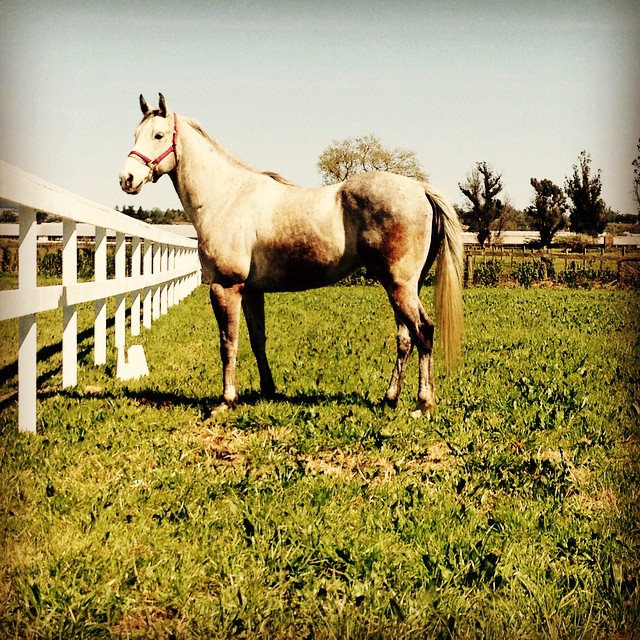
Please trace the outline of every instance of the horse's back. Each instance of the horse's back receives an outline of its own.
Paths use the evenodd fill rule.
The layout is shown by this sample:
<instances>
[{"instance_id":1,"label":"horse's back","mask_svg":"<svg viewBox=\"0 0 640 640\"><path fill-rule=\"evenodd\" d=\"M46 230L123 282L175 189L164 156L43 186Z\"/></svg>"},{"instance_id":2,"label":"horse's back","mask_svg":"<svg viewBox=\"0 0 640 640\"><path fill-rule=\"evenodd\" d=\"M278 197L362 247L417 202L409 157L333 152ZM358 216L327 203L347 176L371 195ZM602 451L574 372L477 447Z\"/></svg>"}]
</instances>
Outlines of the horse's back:
<instances>
[{"instance_id":1,"label":"horse's back","mask_svg":"<svg viewBox=\"0 0 640 640\"><path fill-rule=\"evenodd\" d=\"M428 204L425 199L425 191L423 183L412 178L388 172L376 171L357 174L349 178L341 184L339 193L342 204L350 210L356 211L362 210L366 213L375 212L389 216L411 217L429 209Z\"/></svg>"}]
</instances>

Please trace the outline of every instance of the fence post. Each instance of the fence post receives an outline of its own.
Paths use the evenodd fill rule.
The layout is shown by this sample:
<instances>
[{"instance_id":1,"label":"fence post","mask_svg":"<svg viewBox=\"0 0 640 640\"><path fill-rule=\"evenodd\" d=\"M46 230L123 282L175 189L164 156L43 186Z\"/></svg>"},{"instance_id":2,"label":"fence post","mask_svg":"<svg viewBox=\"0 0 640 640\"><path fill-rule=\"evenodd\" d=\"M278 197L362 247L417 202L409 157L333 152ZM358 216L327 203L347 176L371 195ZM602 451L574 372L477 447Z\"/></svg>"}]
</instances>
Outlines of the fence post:
<instances>
[{"instance_id":1,"label":"fence post","mask_svg":"<svg viewBox=\"0 0 640 640\"><path fill-rule=\"evenodd\" d=\"M148 287L144 289L143 310L143 324L144 328L151 328L152 319L152 289ZM152 275L152 247L153 243L148 239L145 239L143 253L143 275Z\"/></svg>"},{"instance_id":2,"label":"fence post","mask_svg":"<svg viewBox=\"0 0 640 640\"><path fill-rule=\"evenodd\" d=\"M37 362L37 334L36 317L35 313L19 317L18 390L19 407L18 412L18 428L20 432L36 433ZM37 284L37 236L36 213L34 209L20 205L19 212L20 225L19 230L19 289L25 291L24 295L34 295Z\"/></svg>"},{"instance_id":3,"label":"fence post","mask_svg":"<svg viewBox=\"0 0 640 640\"><path fill-rule=\"evenodd\" d=\"M470 253L466 253L466 277L465 286L469 287L473 285L473 257Z\"/></svg>"},{"instance_id":4,"label":"fence post","mask_svg":"<svg viewBox=\"0 0 640 640\"><path fill-rule=\"evenodd\" d=\"M166 315L168 310L168 283L164 282L161 286L160 303L160 315ZM168 271L169 267L168 262L168 246L165 244L161 244L161 271L164 272Z\"/></svg>"},{"instance_id":5,"label":"fence post","mask_svg":"<svg viewBox=\"0 0 640 640\"><path fill-rule=\"evenodd\" d=\"M125 294L120 294L115 297L115 303L116 307L115 314L115 345L117 349L124 348L126 340L125 334L126 328L126 317ZM119 281L125 278L126 272L126 251L125 234L121 232L116 232L115 265L115 278Z\"/></svg>"},{"instance_id":6,"label":"fence post","mask_svg":"<svg viewBox=\"0 0 640 640\"><path fill-rule=\"evenodd\" d=\"M130 311L130 316L131 336L138 336L140 333L140 319L141 293L139 290L132 293L132 299ZM131 241L131 277L138 277L141 273L141 239L138 237L133 237Z\"/></svg>"},{"instance_id":7,"label":"fence post","mask_svg":"<svg viewBox=\"0 0 640 640\"><path fill-rule=\"evenodd\" d=\"M156 293L157 315L161 312L162 288L165 292L164 308L179 299L179 292L190 293L200 280L200 272L193 260L196 249L194 241L180 238L117 215L104 207L79 198L5 163L0 161L0 195L19 206L18 289L0 292L0 317L17 322L18 355L18 431L36 433L38 389L38 363L37 320L40 313L62 309L62 385L66 387L78 384L78 304L94 303L94 359L96 364L103 364L106 360L108 298L116 298L116 344L121 345L117 356L123 356L127 330L126 305L129 292L134 296L144 291L151 303L146 305L149 325L156 310L152 302ZM60 216L63 240L62 257L62 283L38 288L38 227L36 210ZM95 227L94 277L92 282L78 282L78 233L80 229L78 223ZM108 252L107 244L108 228L116 234L116 282L109 279L107 272ZM128 278L127 249L127 237L132 237L132 277ZM140 248L143 238L145 250L145 275L140 275ZM162 243L167 253L158 252L155 265L153 259L153 249ZM136 323L136 302L133 303L133 331ZM132 354L144 355L141 347ZM189 286L189 290L180 288L183 283ZM186 249L174 249L174 243Z\"/></svg>"},{"instance_id":8,"label":"fence post","mask_svg":"<svg viewBox=\"0 0 640 640\"><path fill-rule=\"evenodd\" d=\"M107 319L107 310L106 299L102 298L95 301L94 338L94 365L101 365L106 364L106 345L107 333L106 329ZM96 227L95 244L95 271L94 282L106 282L107 278L107 237L106 228Z\"/></svg>"},{"instance_id":9,"label":"fence post","mask_svg":"<svg viewBox=\"0 0 640 640\"><path fill-rule=\"evenodd\" d=\"M167 303L169 309L176 303L176 285L173 279L168 286L168 298ZM171 271L175 269L176 265L176 249L172 245L169 249L168 260L168 266Z\"/></svg>"},{"instance_id":10,"label":"fence post","mask_svg":"<svg viewBox=\"0 0 640 640\"><path fill-rule=\"evenodd\" d=\"M619 285L620 285L624 284L623 279L623 264L624 260L618 260L617 263L617 281Z\"/></svg>"},{"instance_id":11,"label":"fence post","mask_svg":"<svg viewBox=\"0 0 640 640\"><path fill-rule=\"evenodd\" d=\"M75 305L69 305L65 303L63 309L63 352L62 375L62 387L68 387L77 385L77 309ZM68 219L63 219L62 282L64 288L77 284L77 237L76 222Z\"/></svg>"},{"instance_id":12,"label":"fence post","mask_svg":"<svg viewBox=\"0 0 640 640\"><path fill-rule=\"evenodd\" d=\"M152 321L157 320L160 316L161 302L160 304L161 290L161 285L154 286L153 294L152 315ZM161 245L158 243L154 243L153 248L153 273L157 274L162 271L161 258Z\"/></svg>"}]
</instances>

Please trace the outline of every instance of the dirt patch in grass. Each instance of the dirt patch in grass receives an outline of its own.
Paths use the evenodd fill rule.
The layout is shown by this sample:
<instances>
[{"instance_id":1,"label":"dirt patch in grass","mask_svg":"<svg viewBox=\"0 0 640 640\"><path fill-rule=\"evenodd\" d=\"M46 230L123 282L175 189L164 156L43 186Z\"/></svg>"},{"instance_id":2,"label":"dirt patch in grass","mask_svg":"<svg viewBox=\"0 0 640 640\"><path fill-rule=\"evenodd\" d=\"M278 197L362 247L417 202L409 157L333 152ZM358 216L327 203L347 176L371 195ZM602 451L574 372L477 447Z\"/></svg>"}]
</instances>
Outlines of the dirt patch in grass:
<instances>
[{"instance_id":1,"label":"dirt patch in grass","mask_svg":"<svg viewBox=\"0 0 640 640\"><path fill-rule=\"evenodd\" d=\"M233 428L214 426L215 427L205 428L193 435L192 439L202 450L208 456L220 462L232 465L244 465L247 461L247 457L244 451L249 436L246 432Z\"/></svg>"},{"instance_id":2,"label":"dirt patch in grass","mask_svg":"<svg viewBox=\"0 0 640 640\"><path fill-rule=\"evenodd\" d=\"M110 630L113 637L120 638L163 638L176 637L176 632L185 624L177 617L178 611L173 607L161 607L159 608L152 607L144 609L136 615L125 615Z\"/></svg>"},{"instance_id":3,"label":"dirt patch in grass","mask_svg":"<svg viewBox=\"0 0 640 640\"><path fill-rule=\"evenodd\" d=\"M349 480L385 482L399 475L415 475L440 471L450 471L459 464L444 441L428 446L424 451L409 457L393 458L380 455L373 455L364 449L343 450L339 449L308 454L297 453L293 450L288 451L288 456L305 470L306 475L324 475ZM191 436L192 441L208 456L221 463L232 466L245 466L251 464L251 447L255 445L256 435L245 431L227 426L216 425L201 429ZM274 442L280 443L291 438L291 429L274 428L265 431L262 446L269 447Z\"/></svg>"},{"instance_id":4,"label":"dirt patch in grass","mask_svg":"<svg viewBox=\"0 0 640 640\"><path fill-rule=\"evenodd\" d=\"M421 474L437 470L449 470L456 466L457 462L453 457L445 443L437 443L427 448L423 454L417 457L394 459L382 456L372 457L364 451L344 451L340 450L323 452L313 455L299 455L299 460L304 466L307 473L324 475L349 479L358 479L368 481L386 482L396 476Z\"/></svg>"}]
</instances>

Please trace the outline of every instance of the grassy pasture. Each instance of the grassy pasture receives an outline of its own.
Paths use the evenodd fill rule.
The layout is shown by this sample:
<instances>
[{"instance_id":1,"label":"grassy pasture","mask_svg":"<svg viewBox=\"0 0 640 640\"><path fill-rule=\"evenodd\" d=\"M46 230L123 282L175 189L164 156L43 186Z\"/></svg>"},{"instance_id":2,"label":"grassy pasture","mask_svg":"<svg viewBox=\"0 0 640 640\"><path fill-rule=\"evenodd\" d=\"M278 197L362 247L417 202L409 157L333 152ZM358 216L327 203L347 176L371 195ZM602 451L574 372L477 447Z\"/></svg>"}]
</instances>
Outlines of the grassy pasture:
<instances>
[{"instance_id":1,"label":"grassy pasture","mask_svg":"<svg viewBox=\"0 0 640 640\"><path fill-rule=\"evenodd\" d=\"M414 360L397 411L379 407L394 356L394 324L382 290L357 286L267 297L268 347L281 398L264 402L257 396L258 376L244 331L238 360L242 404L237 410L211 414L221 392L216 326L202 287L142 336L151 371L146 379L124 383L114 380L115 356L102 368L91 367L90 333L82 341L78 388L60 390L59 355L41 363L38 435L17 435L15 402L4 402L0 414L0 637L13 638L559 638L635 638L640 628L638 469L638 293L614 290L472 289L465 291L466 335L463 366L454 375L437 377L438 410L417 422L409 417L417 387ZM12 322L0 325L3 352L0 367L9 379L15 344ZM52 312L39 323L41 347L59 340L60 315ZM80 328L91 323L91 308L81 309Z\"/></svg>"}]
</instances>

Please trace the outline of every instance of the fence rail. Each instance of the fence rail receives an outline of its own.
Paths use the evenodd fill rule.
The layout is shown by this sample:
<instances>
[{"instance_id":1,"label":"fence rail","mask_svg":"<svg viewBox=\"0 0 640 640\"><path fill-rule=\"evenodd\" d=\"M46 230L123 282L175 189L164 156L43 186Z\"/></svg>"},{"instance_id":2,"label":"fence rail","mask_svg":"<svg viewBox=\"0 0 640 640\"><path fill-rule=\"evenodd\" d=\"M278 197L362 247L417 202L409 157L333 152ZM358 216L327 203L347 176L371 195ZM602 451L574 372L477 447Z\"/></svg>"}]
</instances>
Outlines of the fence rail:
<instances>
[{"instance_id":1,"label":"fence rail","mask_svg":"<svg viewBox=\"0 0 640 640\"><path fill-rule=\"evenodd\" d=\"M99 365L107 363L107 299L115 298L115 341L119 365L125 363L127 296L131 293L130 312L130 336L139 336L141 327L149 328L154 321L189 294L200 282L200 269L196 241L134 219L57 187L0 160L0 197L17 205L19 210L18 289L0 292L0 320L18 319L18 426L20 431L36 432L37 354L37 313L58 308L63 309L62 364L62 386L67 387L77 385L77 305L94 301L94 364ZM62 285L37 286L37 252L38 238L37 211L60 216L63 220L62 247ZM95 274L92 282L78 282L78 223L95 226L94 238ZM107 236L115 234L115 278L107 278ZM127 244L130 248L128 259Z\"/></svg>"}]
</instances>

